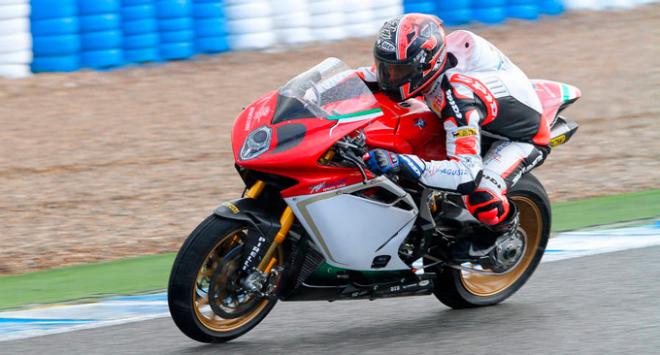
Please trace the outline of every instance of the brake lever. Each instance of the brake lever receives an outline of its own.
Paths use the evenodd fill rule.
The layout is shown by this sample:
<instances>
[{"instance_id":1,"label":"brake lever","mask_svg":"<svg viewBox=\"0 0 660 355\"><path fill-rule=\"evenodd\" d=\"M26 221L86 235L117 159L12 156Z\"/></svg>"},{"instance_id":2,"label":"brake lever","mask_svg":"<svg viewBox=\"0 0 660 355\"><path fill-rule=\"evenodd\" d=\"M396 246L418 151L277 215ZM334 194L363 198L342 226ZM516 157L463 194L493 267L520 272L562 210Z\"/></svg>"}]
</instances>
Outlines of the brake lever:
<instances>
[{"instance_id":1,"label":"brake lever","mask_svg":"<svg viewBox=\"0 0 660 355\"><path fill-rule=\"evenodd\" d=\"M354 155L352 152L348 151L344 151L342 155L348 161L354 164L358 170L359 170L363 180L363 184L366 184L368 180L368 177L365 170L366 164Z\"/></svg>"}]
</instances>

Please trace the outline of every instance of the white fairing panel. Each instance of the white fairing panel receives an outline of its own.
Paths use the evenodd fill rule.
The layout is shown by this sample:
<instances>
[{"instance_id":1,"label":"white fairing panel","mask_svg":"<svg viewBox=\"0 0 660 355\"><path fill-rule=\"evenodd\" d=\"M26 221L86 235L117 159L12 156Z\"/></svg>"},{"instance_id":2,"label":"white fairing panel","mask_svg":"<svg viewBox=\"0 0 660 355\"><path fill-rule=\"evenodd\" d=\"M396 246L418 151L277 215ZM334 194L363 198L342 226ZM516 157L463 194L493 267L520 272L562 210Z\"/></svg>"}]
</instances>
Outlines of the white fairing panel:
<instances>
[{"instance_id":1,"label":"white fairing panel","mask_svg":"<svg viewBox=\"0 0 660 355\"><path fill-rule=\"evenodd\" d=\"M410 269L398 256L399 247L410 231L417 217L418 211L411 196L387 178L381 177L369 181L366 186L362 183L323 193L298 196L286 199L287 203L292 209L325 257L327 262L334 266L354 270L375 270L372 266L375 256L390 255L390 260L385 267L380 267L376 270L395 270ZM400 198L385 203L353 195L358 191L375 187L386 189ZM393 206L403 200L403 208Z\"/></svg>"}]
</instances>

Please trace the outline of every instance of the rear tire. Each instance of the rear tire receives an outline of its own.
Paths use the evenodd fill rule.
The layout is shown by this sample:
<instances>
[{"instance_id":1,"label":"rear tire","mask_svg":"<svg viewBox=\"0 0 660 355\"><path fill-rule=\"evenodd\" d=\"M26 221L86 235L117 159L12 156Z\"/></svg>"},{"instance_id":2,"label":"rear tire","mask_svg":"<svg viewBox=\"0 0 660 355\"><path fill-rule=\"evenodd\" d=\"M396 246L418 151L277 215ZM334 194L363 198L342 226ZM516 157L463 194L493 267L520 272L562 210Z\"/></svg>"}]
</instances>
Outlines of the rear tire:
<instances>
[{"instance_id":1,"label":"rear tire","mask_svg":"<svg viewBox=\"0 0 660 355\"><path fill-rule=\"evenodd\" d=\"M212 309L209 314L209 306L203 304L204 297L204 286L211 283L208 275L215 274L213 266L223 265L224 256L241 245L240 233L250 227L239 222L221 218L215 215L211 215L204 220L191 234L186 240L178 253L173 265L168 288L168 304L171 315L178 328L189 337L200 342L211 343L219 343L229 341L246 333L263 320L275 305L277 299L254 299L255 305L247 314L228 319L223 319L215 314ZM208 292L205 297L208 303Z\"/></svg>"},{"instance_id":2,"label":"rear tire","mask_svg":"<svg viewBox=\"0 0 660 355\"><path fill-rule=\"evenodd\" d=\"M457 309L494 305L503 301L512 295L526 283L540 262L545 250L549 238L551 223L551 208L547 194L542 185L532 174L526 174L506 195L515 202L520 212L520 224L527 234L527 249L519 264L506 274L493 276L481 275L448 268L439 273L433 294L444 304L452 308Z\"/></svg>"}]
</instances>

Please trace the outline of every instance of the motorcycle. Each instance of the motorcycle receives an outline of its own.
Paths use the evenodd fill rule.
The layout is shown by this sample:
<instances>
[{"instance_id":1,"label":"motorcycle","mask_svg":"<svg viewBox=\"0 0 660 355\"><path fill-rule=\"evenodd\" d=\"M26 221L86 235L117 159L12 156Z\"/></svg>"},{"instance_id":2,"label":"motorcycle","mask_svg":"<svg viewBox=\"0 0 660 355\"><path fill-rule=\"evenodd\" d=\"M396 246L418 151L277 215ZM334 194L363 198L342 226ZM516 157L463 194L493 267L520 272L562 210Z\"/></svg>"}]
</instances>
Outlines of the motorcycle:
<instances>
[{"instance_id":1,"label":"motorcycle","mask_svg":"<svg viewBox=\"0 0 660 355\"><path fill-rule=\"evenodd\" d=\"M265 318L278 301L375 299L385 297L433 295L450 308L464 308L494 305L510 297L529 279L543 256L551 228L551 205L542 184L528 171L507 194L519 209L521 242L505 246L518 255L518 262L505 272L494 272L478 260L454 260L450 251L458 239L493 233L466 211L461 195L435 190L395 176L376 176L367 169L361 157L370 149L382 148L401 153L415 154L426 160L445 160L445 133L441 122L419 98L396 103L380 92L373 93L354 71L339 59L329 58L254 102L242 111L233 125L232 146L237 170L246 185L242 198L222 203L185 240L172 267L168 290L169 311L178 328L189 337L201 342L225 342L245 334ZM578 125L558 114L581 96L579 89L566 84L544 80L533 80L544 110L543 119L551 133L551 147L568 142ZM488 146L487 137L481 146Z\"/></svg>"}]
</instances>

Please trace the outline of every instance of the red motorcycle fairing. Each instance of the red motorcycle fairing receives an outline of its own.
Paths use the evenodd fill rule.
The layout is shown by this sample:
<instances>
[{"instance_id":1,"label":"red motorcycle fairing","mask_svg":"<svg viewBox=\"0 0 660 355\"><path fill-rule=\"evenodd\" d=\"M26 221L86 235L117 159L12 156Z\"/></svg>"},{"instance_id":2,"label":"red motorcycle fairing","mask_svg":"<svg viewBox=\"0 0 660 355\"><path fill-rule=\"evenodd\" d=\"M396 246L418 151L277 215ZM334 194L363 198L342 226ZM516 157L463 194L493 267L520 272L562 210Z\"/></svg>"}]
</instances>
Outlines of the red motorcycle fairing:
<instances>
[{"instance_id":1,"label":"red motorcycle fairing","mask_svg":"<svg viewBox=\"0 0 660 355\"><path fill-rule=\"evenodd\" d=\"M238 165L247 169L286 177L296 180L298 184L282 191L282 196L287 197L327 191L360 182L362 177L357 169L322 165L319 160L339 139L359 129L364 129L368 147L378 147L405 154L415 154L425 159L444 159L445 155L443 126L437 116L431 112L425 104L414 98L401 103L396 103L383 94L375 94L383 114L378 117L352 122L341 123L323 118L310 118L288 120L272 124L279 96L276 90L259 99L245 109L238 117L234 124L232 136L232 144L235 160ZM240 159L239 154L242 145L250 131L265 125L272 129L272 138L269 150L256 158L244 161Z\"/></svg>"}]
</instances>

